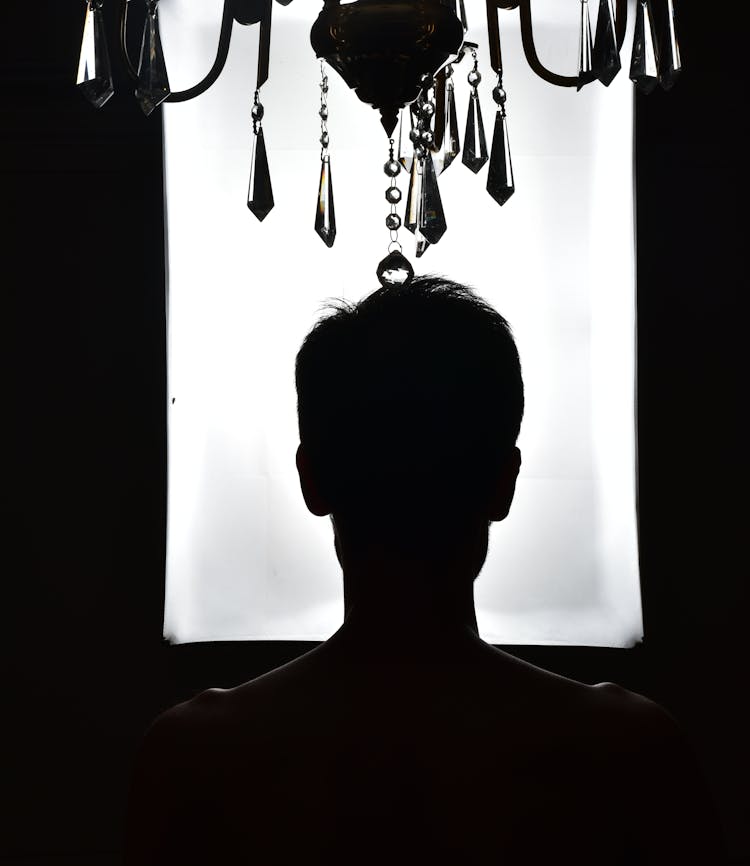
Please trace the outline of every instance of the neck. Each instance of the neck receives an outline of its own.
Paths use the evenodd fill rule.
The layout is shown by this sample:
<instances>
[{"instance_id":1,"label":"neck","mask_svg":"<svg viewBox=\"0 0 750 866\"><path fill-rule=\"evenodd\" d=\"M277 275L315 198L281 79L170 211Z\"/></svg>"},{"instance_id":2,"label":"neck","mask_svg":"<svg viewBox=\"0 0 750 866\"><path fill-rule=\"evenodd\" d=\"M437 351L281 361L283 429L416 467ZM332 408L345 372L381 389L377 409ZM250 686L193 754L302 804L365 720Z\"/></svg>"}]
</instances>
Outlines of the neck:
<instances>
[{"instance_id":1,"label":"neck","mask_svg":"<svg viewBox=\"0 0 750 866\"><path fill-rule=\"evenodd\" d=\"M487 525L480 526L462 545L427 544L419 553L398 554L383 544L374 543L351 545L337 530L334 522L337 555L343 568L345 611L345 622L336 635L337 643L346 643L350 650L353 646L376 648L378 657L392 650L402 658L409 655L455 653L463 647L476 644L479 640L473 596L473 583L483 564L487 550Z\"/></svg>"}]
</instances>

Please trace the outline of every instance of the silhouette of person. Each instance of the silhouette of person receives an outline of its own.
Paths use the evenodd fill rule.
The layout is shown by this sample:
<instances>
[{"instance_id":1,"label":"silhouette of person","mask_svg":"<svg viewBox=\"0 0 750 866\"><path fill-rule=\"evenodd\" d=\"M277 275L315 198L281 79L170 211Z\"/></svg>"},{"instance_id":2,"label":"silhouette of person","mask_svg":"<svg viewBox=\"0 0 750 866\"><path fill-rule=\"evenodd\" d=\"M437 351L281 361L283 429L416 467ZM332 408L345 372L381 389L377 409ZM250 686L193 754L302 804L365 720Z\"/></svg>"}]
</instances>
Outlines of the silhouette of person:
<instances>
[{"instance_id":1,"label":"silhouette of person","mask_svg":"<svg viewBox=\"0 0 750 866\"><path fill-rule=\"evenodd\" d=\"M307 335L296 361L300 442L296 460L305 505L316 516L330 515L344 583L345 622L329 640L289 664L231 690L211 689L159 716L145 737L134 767L126 842L127 866L154 864L380 864L577 864L720 864L723 860L722 842L713 808L693 756L673 719L655 703L612 684L585 685L530 666L479 639L472 590L487 554L489 526L509 513L522 457L516 445L525 401L518 354L507 322L471 290L442 278L423 277L405 287L381 288L353 306L342 301Z\"/></svg>"}]
</instances>

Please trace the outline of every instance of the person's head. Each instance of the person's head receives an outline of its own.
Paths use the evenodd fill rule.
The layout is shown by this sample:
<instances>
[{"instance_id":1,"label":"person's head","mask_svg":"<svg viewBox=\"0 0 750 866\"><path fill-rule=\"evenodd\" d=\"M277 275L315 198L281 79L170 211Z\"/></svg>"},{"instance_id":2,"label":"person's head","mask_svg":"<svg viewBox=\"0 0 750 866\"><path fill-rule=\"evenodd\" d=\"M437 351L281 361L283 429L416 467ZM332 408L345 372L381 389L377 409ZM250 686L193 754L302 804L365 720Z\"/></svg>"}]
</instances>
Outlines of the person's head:
<instances>
[{"instance_id":1,"label":"person's head","mask_svg":"<svg viewBox=\"0 0 750 866\"><path fill-rule=\"evenodd\" d=\"M406 286L381 288L354 304L337 300L304 340L296 359L300 448L297 461L306 502L313 514L332 514L338 531L365 543L377 538L382 545L392 544L403 551L477 525L504 518L511 503L519 461L516 444L524 402L519 356L507 321L469 288L438 277L419 277Z\"/></svg>"}]
</instances>

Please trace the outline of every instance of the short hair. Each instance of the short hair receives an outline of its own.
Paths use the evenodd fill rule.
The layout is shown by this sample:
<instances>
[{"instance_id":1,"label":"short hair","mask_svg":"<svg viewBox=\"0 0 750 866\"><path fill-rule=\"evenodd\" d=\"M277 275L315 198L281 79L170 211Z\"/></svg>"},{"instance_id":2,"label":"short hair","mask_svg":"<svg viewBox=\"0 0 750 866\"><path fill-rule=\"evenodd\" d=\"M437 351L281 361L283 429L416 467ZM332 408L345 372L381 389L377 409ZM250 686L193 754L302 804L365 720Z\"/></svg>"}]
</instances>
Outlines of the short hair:
<instances>
[{"instance_id":1,"label":"short hair","mask_svg":"<svg viewBox=\"0 0 750 866\"><path fill-rule=\"evenodd\" d=\"M519 357L508 321L470 288L440 277L423 276L404 286L391 286L378 289L356 303L334 300L303 342L295 361L300 441L308 454L317 487L335 514L371 519L386 508L397 521L419 512L429 518L446 512L473 516L485 506L492 478L518 438L525 403Z\"/></svg>"}]
</instances>

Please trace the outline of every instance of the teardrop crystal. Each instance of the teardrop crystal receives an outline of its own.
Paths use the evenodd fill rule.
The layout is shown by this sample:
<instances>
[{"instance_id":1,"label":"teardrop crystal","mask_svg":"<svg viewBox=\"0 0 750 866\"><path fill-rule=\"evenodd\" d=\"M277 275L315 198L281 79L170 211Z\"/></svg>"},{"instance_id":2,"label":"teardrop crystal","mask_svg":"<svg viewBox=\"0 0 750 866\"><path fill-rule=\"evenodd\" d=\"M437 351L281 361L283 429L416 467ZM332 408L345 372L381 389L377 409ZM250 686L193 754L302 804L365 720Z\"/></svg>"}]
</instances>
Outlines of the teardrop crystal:
<instances>
[{"instance_id":1,"label":"teardrop crystal","mask_svg":"<svg viewBox=\"0 0 750 866\"><path fill-rule=\"evenodd\" d=\"M336 235L336 226L332 183L330 157L327 153L322 159L320 176L319 189L315 220L315 231L329 248L333 246Z\"/></svg>"},{"instance_id":2,"label":"teardrop crystal","mask_svg":"<svg viewBox=\"0 0 750 866\"><path fill-rule=\"evenodd\" d=\"M649 0L638 0L633 47L629 77L644 94L652 93L658 82L658 61L654 25Z\"/></svg>"},{"instance_id":3,"label":"teardrop crystal","mask_svg":"<svg viewBox=\"0 0 750 866\"><path fill-rule=\"evenodd\" d=\"M581 13L579 39L578 66L578 75L577 90L580 91L583 86L595 80L596 76L593 70L592 55L592 42L589 11L588 4L588 0L581 0Z\"/></svg>"},{"instance_id":4,"label":"teardrop crystal","mask_svg":"<svg viewBox=\"0 0 750 866\"><path fill-rule=\"evenodd\" d=\"M673 0L667 0L665 36L660 65L660 82L663 89L668 90L674 85L682 70L682 65L676 27L675 11Z\"/></svg>"},{"instance_id":5,"label":"teardrop crystal","mask_svg":"<svg viewBox=\"0 0 750 866\"><path fill-rule=\"evenodd\" d=\"M433 134L433 149L439 153L441 151L445 133L447 76L445 68L439 71L435 76L434 97L434 104L435 108Z\"/></svg>"},{"instance_id":6,"label":"teardrop crystal","mask_svg":"<svg viewBox=\"0 0 750 866\"><path fill-rule=\"evenodd\" d=\"M614 11L611 0L600 0L592 58L594 72L599 81L607 87L621 69L621 64L617 42Z\"/></svg>"},{"instance_id":7,"label":"teardrop crystal","mask_svg":"<svg viewBox=\"0 0 750 866\"><path fill-rule=\"evenodd\" d=\"M431 244L437 244L447 229L445 217L432 155L428 152L424 159L423 166L422 193L422 204L419 223L419 229L424 238Z\"/></svg>"},{"instance_id":8,"label":"teardrop crystal","mask_svg":"<svg viewBox=\"0 0 750 866\"><path fill-rule=\"evenodd\" d=\"M515 191L506 117L503 111L500 107L496 113L491 154L489 163L487 183L487 191L502 207Z\"/></svg>"},{"instance_id":9,"label":"teardrop crystal","mask_svg":"<svg viewBox=\"0 0 750 866\"><path fill-rule=\"evenodd\" d=\"M379 264L376 273L379 281L383 287L402 286L408 284L414 276L413 266L400 251L393 251L386 256Z\"/></svg>"},{"instance_id":10,"label":"teardrop crystal","mask_svg":"<svg viewBox=\"0 0 750 866\"><path fill-rule=\"evenodd\" d=\"M423 234L421 228L423 221L423 213L425 205L424 186L425 165L428 159L432 160L430 155L415 155L413 160L406 206L404 226L415 235L416 243L416 256L421 257L429 245L429 241Z\"/></svg>"},{"instance_id":11,"label":"teardrop crystal","mask_svg":"<svg viewBox=\"0 0 750 866\"><path fill-rule=\"evenodd\" d=\"M453 82L448 81L446 86L445 105L445 123L442 143L438 155L438 170L440 174L449 167L460 151L460 143Z\"/></svg>"},{"instance_id":12,"label":"teardrop crystal","mask_svg":"<svg viewBox=\"0 0 750 866\"><path fill-rule=\"evenodd\" d=\"M474 173L478 172L488 159L488 155L480 103L476 89L473 89L470 98L467 119L462 160L464 165L471 169Z\"/></svg>"},{"instance_id":13,"label":"teardrop crystal","mask_svg":"<svg viewBox=\"0 0 750 866\"><path fill-rule=\"evenodd\" d=\"M76 83L83 94L95 107L100 108L110 99L114 92L111 69L101 8L100 9L93 0L87 4Z\"/></svg>"},{"instance_id":14,"label":"teardrop crystal","mask_svg":"<svg viewBox=\"0 0 750 866\"><path fill-rule=\"evenodd\" d=\"M135 95L144 113L149 116L170 94L170 89L160 36L158 20L157 0L147 0L147 13L144 26Z\"/></svg>"},{"instance_id":15,"label":"teardrop crystal","mask_svg":"<svg viewBox=\"0 0 750 866\"><path fill-rule=\"evenodd\" d=\"M415 157L412 161L408 191L405 212L404 225L410 232L414 233L418 225L422 198L422 181L423 175L421 166L423 161Z\"/></svg>"},{"instance_id":16,"label":"teardrop crystal","mask_svg":"<svg viewBox=\"0 0 750 866\"><path fill-rule=\"evenodd\" d=\"M251 169L248 193L247 206L259 221L263 221L274 206L274 202L263 131L261 126L253 137L253 150L251 160Z\"/></svg>"}]
</instances>

